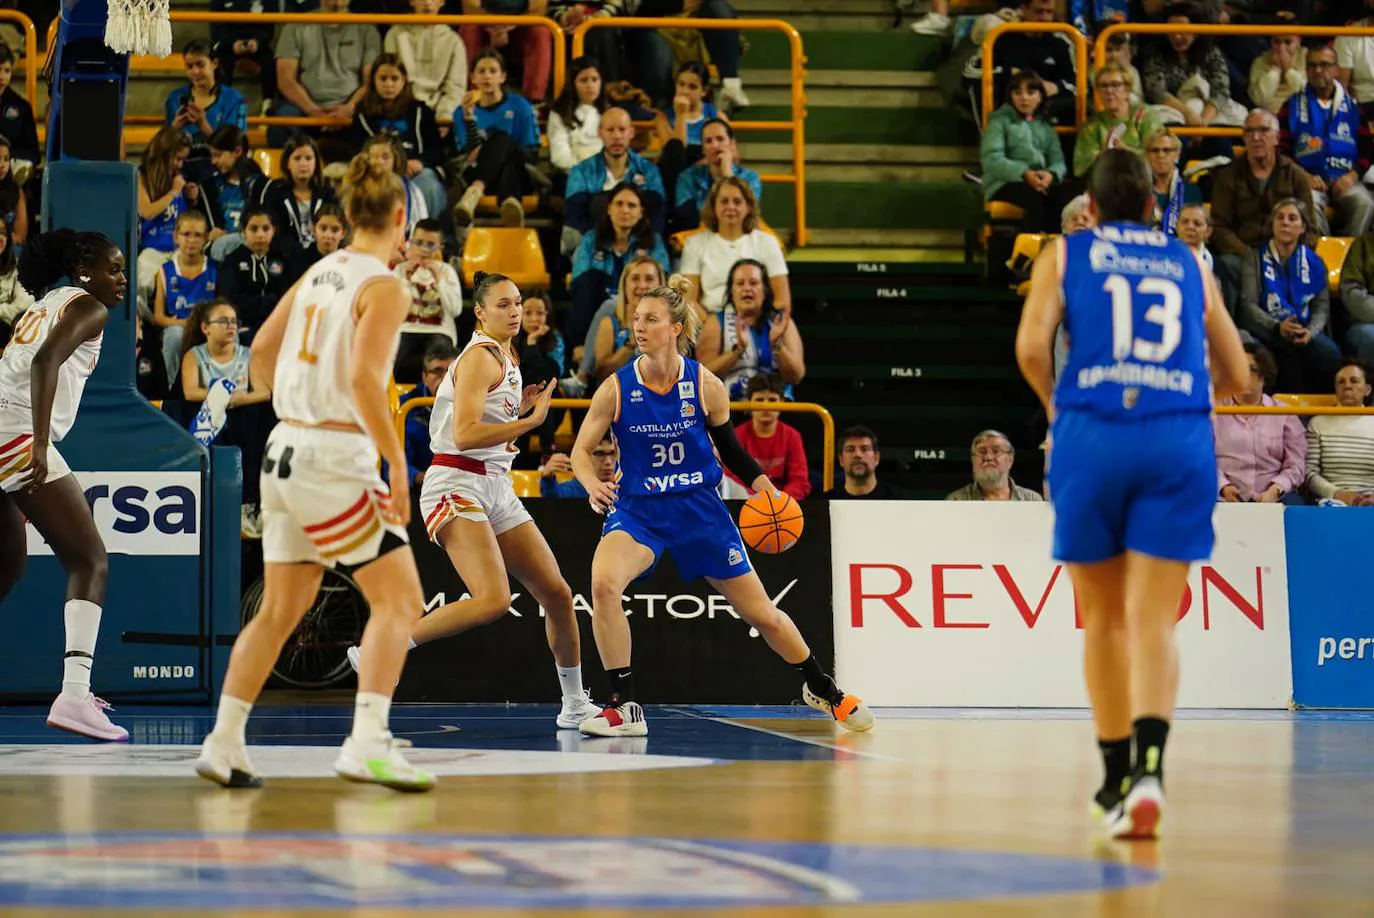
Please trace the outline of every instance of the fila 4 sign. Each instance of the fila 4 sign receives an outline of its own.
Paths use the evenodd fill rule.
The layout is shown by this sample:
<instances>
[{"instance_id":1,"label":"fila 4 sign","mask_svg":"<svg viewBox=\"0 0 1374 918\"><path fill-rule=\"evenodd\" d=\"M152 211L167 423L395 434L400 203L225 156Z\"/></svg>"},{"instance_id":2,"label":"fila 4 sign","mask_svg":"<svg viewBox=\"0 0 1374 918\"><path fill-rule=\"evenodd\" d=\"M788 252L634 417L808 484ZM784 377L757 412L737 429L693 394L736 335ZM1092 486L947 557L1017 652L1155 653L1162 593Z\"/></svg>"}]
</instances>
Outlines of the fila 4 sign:
<instances>
[{"instance_id":1,"label":"fila 4 sign","mask_svg":"<svg viewBox=\"0 0 1374 918\"><path fill-rule=\"evenodd\" d=\"M838 678L877 705L1079 707L1088 704L1082 676L1082 635L1068 571L1051 560L1052 509L1041 503L897 503L855 504L831 504ZM1190 707L1285 707L1292 695L1283 508L1263 505L1220 505L1216 514L1217 544L1211 563L1194 566L1179 612L1178 640L1181 658L1180 705Z\"/></svg>"}]
</instances>

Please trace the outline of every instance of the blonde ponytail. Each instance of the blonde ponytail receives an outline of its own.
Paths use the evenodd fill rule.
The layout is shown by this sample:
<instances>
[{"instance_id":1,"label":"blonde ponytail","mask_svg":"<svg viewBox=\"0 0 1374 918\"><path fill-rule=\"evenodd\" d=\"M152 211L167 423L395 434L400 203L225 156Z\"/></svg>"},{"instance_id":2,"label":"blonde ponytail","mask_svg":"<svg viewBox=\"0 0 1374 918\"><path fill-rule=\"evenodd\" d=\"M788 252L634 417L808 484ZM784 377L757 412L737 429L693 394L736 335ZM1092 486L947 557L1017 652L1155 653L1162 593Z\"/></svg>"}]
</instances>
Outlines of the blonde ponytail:
<instances>
[{"instance_id":1,"label":"blonde ponytail","mask_svg":"<svg viewBox=\"0 0 1374 918\"><path fill-rule=\"evenodd\" d=\"M682 329L677 338L677 349L680 354L685 355L692 353L703 325L702 316L693 297L694 291L694 283L683 275L674 274L669 277L666 286L656 288L646 293L644 298L660 299L668 307L670 322L682 324Z\"/></svg>"},{"instance_id":2,"label":"blonde ponytail","mask_svg":"<svg viewBox=\"0 0 1374 918\"><path fill-rule=\"evenodd\" d=\"M397 205L404 202L405 190L400 178L396 173L373 163L367 154L363 153L356 156L350 161L342 192L343 205L349 224L355 228L374 231L386 230L391 224Z\"/></svg>"}]
</instances>

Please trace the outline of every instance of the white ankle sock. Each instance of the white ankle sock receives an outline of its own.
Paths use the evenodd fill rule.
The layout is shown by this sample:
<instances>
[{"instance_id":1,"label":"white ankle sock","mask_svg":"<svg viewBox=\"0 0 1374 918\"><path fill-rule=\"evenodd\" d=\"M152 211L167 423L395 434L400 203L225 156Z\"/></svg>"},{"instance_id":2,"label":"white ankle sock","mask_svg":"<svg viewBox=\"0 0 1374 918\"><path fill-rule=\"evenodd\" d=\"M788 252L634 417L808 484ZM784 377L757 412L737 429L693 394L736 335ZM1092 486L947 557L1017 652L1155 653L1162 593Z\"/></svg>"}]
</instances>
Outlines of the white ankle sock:
<instances>
[{"instance_id":1,"label":"white ankle sock","mask_svg":"<svg viewBox=\"0 0 1374 918\"><path fill-rule=\"evenodd\" d=\"M725 90L737 91L742 89L741 77L722 78L722 85Z\"/></svg>"},{"instance_id":2,"label":"white ankle sock","mask_svg":"<svg viewBox=\"0 0 1374 918\"><path fill-rule=\"evenodd\" d=\"M358 691L355 702L355 713L352 731L352 737L356 742L369 744L377 742L388 729L389 711L391 704L391 698L382 694Z\"/></svg>"},{"instance_id":3,"label":"white ankle sock","mask_svg":"<svg viewBox=\"0 0 1374 918\"><path fill-rule=\"evenodd\" d=\"M582 680L581 665L568 668L556 666L557 674L561 689L562 697L567 698L582 696L584 690Z\"/></svg>"},{"instance_id":4,"label":"white ankle sock","mask_svg":"<svg viewBox=\"0 0 1374 918\"><path fill-rule=\"evenodd\" d=\"M216 722L212 732L228 741L241 745L246 744L245 731L247 721L254 704L222 693L218 706Z\"/></svg>"},{"instance_id":5,"label":"white ankle sock","mask_svg":"<svg viewBox=\"0 0 1374 918\"><path fill-rule=\"evenodd\" d=\"M80 599L67 601L64 610L67 655L64 659L62 693L74 699L84 699L90 692L90 675L101 615L101 607L95 603Z\"/></svg>"}]
</instances>

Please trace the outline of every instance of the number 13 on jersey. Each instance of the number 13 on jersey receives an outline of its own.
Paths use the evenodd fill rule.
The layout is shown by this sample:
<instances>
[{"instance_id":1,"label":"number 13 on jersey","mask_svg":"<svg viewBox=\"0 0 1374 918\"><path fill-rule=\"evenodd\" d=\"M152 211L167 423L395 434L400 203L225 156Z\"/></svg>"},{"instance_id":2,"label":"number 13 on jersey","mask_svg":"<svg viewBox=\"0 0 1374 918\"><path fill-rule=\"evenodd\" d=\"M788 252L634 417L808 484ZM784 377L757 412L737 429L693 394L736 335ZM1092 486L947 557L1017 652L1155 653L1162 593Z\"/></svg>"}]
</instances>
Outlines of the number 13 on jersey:
<instances>
[{"instance_id":1,"label":"number 13 on jersey","mask_svg":"<svg viewBox=\"0 0 1374 918\"><path fill-rule=\"evenodd\" d=\"M1179 285L1171 279L1154 276L1141 277L1132 289L1131 281L1119 273L1106 276L1103 289L1111 296L1113 324L1113 357L1119 362L1130 358L1149 363L1161 363L1168 360L1181 343L1182 335L1181 315L1183 299ZM1156 300L1144 310L1143 321L1160 327L1160 340L1156 341L1135 337L1134 318L1135 304Z\"/></svg>"}]
</instances>

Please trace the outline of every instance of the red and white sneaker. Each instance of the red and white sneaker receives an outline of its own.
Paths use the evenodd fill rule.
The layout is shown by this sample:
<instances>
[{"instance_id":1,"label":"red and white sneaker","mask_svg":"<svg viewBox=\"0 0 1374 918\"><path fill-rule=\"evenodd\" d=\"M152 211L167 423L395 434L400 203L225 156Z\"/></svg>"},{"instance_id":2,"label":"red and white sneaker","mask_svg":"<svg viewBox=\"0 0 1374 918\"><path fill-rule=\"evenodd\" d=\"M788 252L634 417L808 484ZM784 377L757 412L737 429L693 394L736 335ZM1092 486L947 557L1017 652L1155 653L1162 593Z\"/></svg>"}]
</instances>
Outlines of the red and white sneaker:
<instances>
[{"instance_id":1,"label":"red and white sneaker","mask_svg":"<svg viewBox=\"0 0 1374 918\"><path fill-rule=\"evenodd\" d=\"M842 727L855 732L868 732L874 725L874 716L864 703L856 696L845 693L838 703L833 704L818 696L804 683L803 688L803 699L809 707L833 717Z\"/></svg>"},{"instance_id":2,"label":"red and white sneaker","mask_svg":"<svg viewBox=\"0 0 1374 918\"><path fill-rule=\"evenodd\" d=\"M59 695L52 705L47 720L48 726L91 738L106 741L126 741L129 735L126 729L112 723L104 712L113 709L110 704L88 692L84 699L75 699L65 694Z\"/></svg>"},{"instance_id":3,"label":"red and white sneaker","mask_svg":"<svg viewBox=\"0 0 1374 918\"><path fill-rule=\"evenodd\" d=\"M643 709L637 702L629 701L614 707L604 707L598 715L582 721L578 726L580 732L587 735L609 737L646 736L648 731Z\"/></svg>"}]
</instances>

